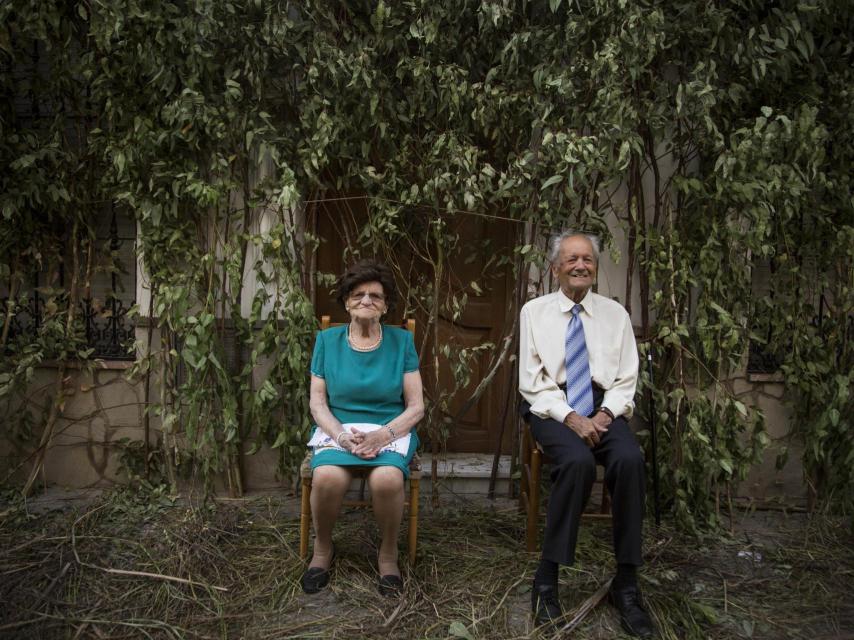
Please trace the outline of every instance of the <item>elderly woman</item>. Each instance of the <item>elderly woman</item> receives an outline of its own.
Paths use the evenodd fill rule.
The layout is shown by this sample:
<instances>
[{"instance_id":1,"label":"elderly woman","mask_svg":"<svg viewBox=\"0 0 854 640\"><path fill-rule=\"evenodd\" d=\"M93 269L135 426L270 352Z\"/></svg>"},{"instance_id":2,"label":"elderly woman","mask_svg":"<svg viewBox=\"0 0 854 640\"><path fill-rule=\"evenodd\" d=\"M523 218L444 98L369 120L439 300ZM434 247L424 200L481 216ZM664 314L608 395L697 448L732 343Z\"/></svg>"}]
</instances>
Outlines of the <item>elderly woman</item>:
<instances>
[{"instance_id":1,"label":"elderly woman","mask_svg":"<svg viewBox=\"0 0 854 640\"><path fill-rule=\"evenodd\" d=\"M312 440L324 439L329 446L315 448L311 500L315 536L312 559L302 578L302 588L307 593L316 593L328 583L330 567L335 555L332 532L355 467L371 467L368 477L373 509L382 538L378 553L379 591L386 596L399 594L403 586L398 565L398 537L404 504L404 481L418 442L414 429L424 413L422 383L412 334L404 329L382 325L382 319L396 304L396 289L390 269L381 263L368 260L355 264L340 277L337 284L337 300L350 315L350 323L320 332L316 340L311 366L310 409L318 430ZM408 448L400 447L408 433Z\"/></svg>"}]
</instances>

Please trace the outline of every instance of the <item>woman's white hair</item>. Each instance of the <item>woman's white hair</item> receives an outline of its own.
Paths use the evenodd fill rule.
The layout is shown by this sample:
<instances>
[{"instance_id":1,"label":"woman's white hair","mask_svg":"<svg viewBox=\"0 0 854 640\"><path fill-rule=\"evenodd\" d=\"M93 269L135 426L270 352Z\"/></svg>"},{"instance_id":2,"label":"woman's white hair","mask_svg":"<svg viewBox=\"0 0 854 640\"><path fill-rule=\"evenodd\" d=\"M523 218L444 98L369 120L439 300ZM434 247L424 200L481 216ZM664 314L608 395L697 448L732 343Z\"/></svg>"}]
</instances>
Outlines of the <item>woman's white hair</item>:
<instances>
[{"instance_id":1,"label":"woman's white hair","mask_svg":"<svg viewBox=\"0 0 854 640\"><path fill-rule=\"evenodd\" d=\"M559 255L562 242L567 238L579 236L584 237L591 243L596 264L598 267L600 251L600 241L597 235L588 234L581 231L569 229L551 236L548 243L548 250L547 257L550 264L554 264Z\"/></svg>"}]
</instances>

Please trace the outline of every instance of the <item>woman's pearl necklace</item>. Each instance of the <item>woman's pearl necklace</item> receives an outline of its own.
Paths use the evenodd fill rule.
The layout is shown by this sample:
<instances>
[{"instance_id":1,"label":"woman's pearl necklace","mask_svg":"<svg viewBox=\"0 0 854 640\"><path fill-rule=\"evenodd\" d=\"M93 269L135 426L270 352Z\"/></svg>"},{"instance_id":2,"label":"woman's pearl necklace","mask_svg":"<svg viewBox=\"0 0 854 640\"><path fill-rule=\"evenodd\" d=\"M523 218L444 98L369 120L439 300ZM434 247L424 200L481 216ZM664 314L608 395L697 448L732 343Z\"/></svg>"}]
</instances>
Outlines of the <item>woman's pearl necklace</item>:
<instances>
[{"instance_id":1,"label":"woman's pearl necklace","mask_svg":"<svg viewBox=\"0 0 854 640\"><path fill-rule=\"evenodd\" d=\"M357 345L354 341L350 331L350 325L348 325L347 334L348 341L351 347L355 350L361 352L369 352L375 350L380 346L383 337L382 332L382 326L380 323L379 328L379 336L377 340L374 344L364 347Z\"/></svg>"}]
</instances>

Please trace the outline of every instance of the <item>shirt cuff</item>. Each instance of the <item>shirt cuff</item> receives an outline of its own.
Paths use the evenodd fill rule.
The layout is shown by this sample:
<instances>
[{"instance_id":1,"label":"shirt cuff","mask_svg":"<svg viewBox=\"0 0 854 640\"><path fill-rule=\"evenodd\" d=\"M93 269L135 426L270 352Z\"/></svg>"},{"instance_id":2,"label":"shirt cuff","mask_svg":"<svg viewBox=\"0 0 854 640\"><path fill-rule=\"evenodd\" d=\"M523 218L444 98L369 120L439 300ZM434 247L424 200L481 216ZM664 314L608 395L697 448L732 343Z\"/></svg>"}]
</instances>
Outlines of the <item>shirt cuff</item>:
<instances>
[{"instance_id":1,"label":"shirt cuff","mask_svg":"<svg viewBox=\"0 0 854 640\"><path fill-rule=\"evenodd\" d=\"M575 410L567 404L559 405L561 404L556 404L549 408L549 417L560 423L564 423L564 420L568 414Z\"/></svg>"},{"instance_id":2,"label":"shirt cuff","mask_svg":"<svg viewBox=\"0 0 854 640\"><path fill-rule=\"evenodd\" d=\"M544 399L532 404L530 410L533 414L543 419L552 419L563 424L564 417L574 410L565 402L555 398L548 402Z\"/></svg>"}]
</instances>

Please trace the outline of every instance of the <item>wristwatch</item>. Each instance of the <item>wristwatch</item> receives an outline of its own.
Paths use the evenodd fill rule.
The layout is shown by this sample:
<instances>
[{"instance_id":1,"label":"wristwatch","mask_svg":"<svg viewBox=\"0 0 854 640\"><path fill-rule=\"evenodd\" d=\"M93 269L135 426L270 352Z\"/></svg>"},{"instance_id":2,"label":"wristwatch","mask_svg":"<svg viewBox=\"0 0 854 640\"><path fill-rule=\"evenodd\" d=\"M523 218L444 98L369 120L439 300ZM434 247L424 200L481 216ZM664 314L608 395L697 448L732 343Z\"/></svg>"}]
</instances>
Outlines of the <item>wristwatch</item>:
<instances>
[{"instance_id":1,"label":"wristwatch","mask_svg":"<svg viewBox=\"0 0 854 640\"><path fill-rule=\"evenodd\" d=\"M609 417L612 421L616 418L615 417L611 410L610 410L606 407L603 406L599 408L599 412L602 412L609 416Z\"/></svg>"}]
</instances>

